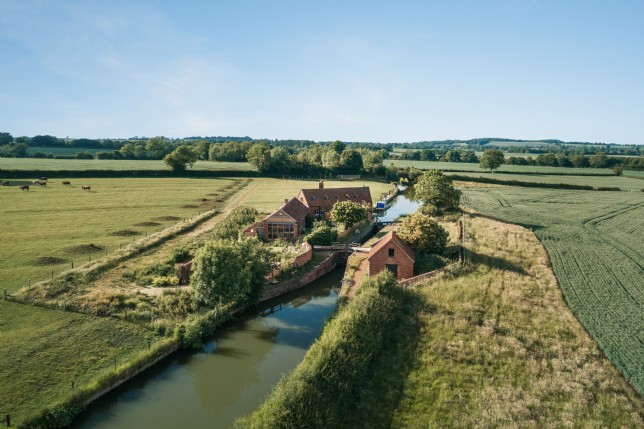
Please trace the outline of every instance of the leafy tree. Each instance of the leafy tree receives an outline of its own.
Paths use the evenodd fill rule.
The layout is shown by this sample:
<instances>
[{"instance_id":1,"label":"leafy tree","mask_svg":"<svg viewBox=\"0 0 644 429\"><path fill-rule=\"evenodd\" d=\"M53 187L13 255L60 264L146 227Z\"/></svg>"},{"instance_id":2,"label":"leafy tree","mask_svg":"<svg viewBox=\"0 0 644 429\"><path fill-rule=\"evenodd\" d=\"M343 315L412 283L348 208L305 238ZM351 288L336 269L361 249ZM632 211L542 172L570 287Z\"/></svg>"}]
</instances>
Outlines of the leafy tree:
<instances>
[{"instance_id":1,"label":"leafy tree","mask_svg":"<svg viewBox=\"0 0 644 429\"><path fill-rule=\"evenodd\" d=\"M191 147L186 145L181 145L172 152L163 158L164 162L171 168L173 172L178 172L176 173L184 172L188 166L192 167L192 165L197 161L197 157Z\"/></svg>"},{"instance_id":2,"label":"leafy tree","mask_svg":"<svg viewBox=\"0 0 644 429\"><path fill-rule=\"evenodd\" d=\"M456 190L451 179L438 170L431 170L426 172L419 178L415 187L416 193L416 198L420 200L427 205L432 205L436 207L440 210L452 211L457 210L460 202L460 191Z\"/></svg>"},{"instance_id":3,"label":"leafy tree","mask_svg":"<svg viewBox=\"0 0 644 429\"><path fill-rule=\"evenodd\" d=\"M368 215L367 209L363 206L357 203L350 201L344 201L335 203L330 213L330 219L335 222L343 224L347 228L357 223L367 219Z\"/></svg>"},{"instance_id":4,"label":"leafy tree","mask_svg":"<svg viewBox=\"0 0 644 429\"><path fill-rule=\"evenodd\" d=\"M152 152L156 159L161 159L168 151L168 149L165 142L165 138L162 136L159 136L148 139L147 143L145 147L146 150Z\"/></svg>"},{"instance_id":5,"label":"leafy tree","mask_svg":"<svg viewBox=\"0 0 644 429\"><path fill-rule=\"evenodd\" d=\"M441 160L447 162L461 162L461 157L459 152L455 150L450 150L446 152L444 156Z\"/></svg>"},{"instance_id":6,"label":"leafy tree","mask_svg":"<svg viewBox=\"0 0 644 429\"><path fill-rule=\"evenodd\" d=\"M332 150L327 150L322 157L322 163L323 167L330 171L334 171L338 169L340 165L340 155L336 151Z\"/></svg>"},{"instance_id":7,"label":"leafy tree","mask_svg":"<svg viewBox=\"0 0 644 429\"><path fill-rule=\"evenodd\" d=\"M147 154L146 151L145 146L141 144L136 144L134 150L134 157L137 159L145 159Z\"/></svg>"},{"instance_id":8,"label":"leafy tree","mask_svg":"<svg viewBox=\"0 0 644 429\"><path fill-rule=\"evenodd\" d=\"M330 245L338 239L338 233L337 228L330 225L323 221L315 222L312 230L303 240L307 242L312 245Z\"/></svg>"},{"instance_id":9,"label":"leafy tree","mask_svg":"<svg viewBox=\"0 0 644 429\"><path fill-rule=\"evenodd\" d=\"M268 249L255 239L248 239L240 242L232 240L220 240L208 241L202 248L198 250L193 261L193 272L190 282L196 298L205 304L216 308L223 304L235 304L246 305L256 301L259 297L265 283L265 278L271 268L273 256Z\"/></svg>"},{"instance_id":10,"label":"leafy tree","mask_svg":"<svg viewBox=\"0 0 644 429\"><path fill-rule=\"evenodd\" d=\"M616 164L612 167L612 171L618 176L621 176L623 172L624 168L621 164Z\"/></svg>"},{"instance_id":11,"label":"leafy tree","mask_svg":"<svg viewBox=\"0 0 644 429\"><path fill-rule=\"evenodd\" d=\"M5 145L13 142L14 141L13 137L10 133L4 132L0 132L0 146L3 145Z\"/></svg>"},{"instance_id":12,"label":"leafy tree","mask_svg":"<svg viewBox=\"0 0 644 429\"><path fill-rule=\"evenodd\" d=\"M337 140L329 144L329 148L333 150L337 153L340 154L345 150L346 146L346 144L340 141Z\"/></svg>"},{"instance_id":13,"label":"leafy tree","mask_svg":"<svg viewBox=\"0 0 644 429\"><path fill-rule=\"evenodd\" d=\"M416 251L428 253L441 254L445 251L448 240L448 233L441 225L429 216L421 213L415 213L404 218L400 227L397 232L400 238L412 247Z\"/></svg>"},{"instance_id":14,"label":"leafy tree","mask_svg":"<svg viewBox=\"0 0 644 429\"><path fill-rule=\"evenodd\" d=\"M368 173L375 174L381 174L384 172L383 159L381 152L379 151L363 150L362 153L363 170Z\"/></svg>"},{"instance_id":15,"label":"leafy tree","mask_svg":"<svg viewBox=\"0 0 644 429\"><path fill-rule=\"evenodd\" d=\"M480 167L488 170L492 171L499 168L504 162L504 155L501 150L493 149L489 149L484 151L483 155L480 158Z\"/></svg>"},{"instance_id":16,"label":"leafy tree","mask_svg":"<svg viewBox=\"0 0 644 429\"><path fill-rule=\"evenodd\" d=\"M435 154L432 150L428 149L422 149L421 152L420 156L420 160L425 161L436 161L437 159Z\"/></svg>"},{"instance_id":17,"label":"leafy tree","mask_svg":"<svg viewBox=\"0 0 644 429\"><path fill-rule=\"evenodd\" d=\"M608 163L608 158L604 152L598 152L592 157L591 157L589 161L590 167L597 168L606 168Z\"/></svg>"},{"instance_id":18,"label":"leafy tree","mask_svg":"<svg viewBox=\"0 0 644 429\"><path fill-rule=\"evenodd\" d=\"M38 135L31 138L30 143L31 146L61 146L61 141L55 137L50 135Z\"/></svg>"},{"instance_id":19,"label":"leafy tree","mask_svg":"<svg viewBox=\"0 0 644 429\"><path fill-rule=\"evenodd\" d=\"M358 151L354 149L345 149L340 155L340 162L339 169L344 172L351 173L355 174L361 172L363 167L363 162L362 157Z\"/></svg>"},{"instance_id":20,"label":"leafy tree","mask_svg":"<svg viewBox=\"0 0 644 429\"><path fill-rule=\"evenodd\" d=\"M585 168L590 166L589 162L587 157L582 154L578 154L580 155L572 155L570 159L574 167L581 168Z\"/></svg>"},{"instance_id":21,"label":"leafy tree","mask_svg":"<svg viewBox=\"0 0 644 429\"><path fill-rule=\"evenodd\" d=\"M23 158L28 156L27 151L29 147L26 143L11 143L9 144L0 146L0 156L2 157Z\"/></svg>"},{"instance_id":22,"label":"leafy tree","mask_svg":"<svg viewBox=\"0 0 644 429\"><path fill-rule=\"evenodd\" d=\"M281 146L271 149L270 154L270 171L279 172L284 172L289 170L289 153L287 148Z\"/></svg>"},{"instance_id":23,"label":"leafy tree","mask_svg":"<svg viewBox=\"0 0 644 429\"><path fill-rule=\"evenodd\" d=\"M120 152L123 158L128 159L134 159L136 150L135 152L136 147L135 144L131 143L127 143L121 147Z\"/></svg>"},{"instance_id":24,"label":"leafy tree","mask_svg":"<svg viewBox=\"0 0 644 429\"><path fill-rule=\"evenodd\" d=\"M209 141L205 140L200 140L193 146L193 150L196 154L199 160L208 160L209 158L209 152L211 143Z\"/></svg>"},{"instance_id":25,"label":"leafy tree","mask_svg":"<svg viewBox=\"0 0 644 429\"><path fill-rule=\"evenodd\" d=\"M269 145L265 143L259 143L252 146L249 150L247 154L247 158L248 162L256 168L260 172L265 172L270 171L271 165L271 150Z\"/></svg>"}]
</instances>

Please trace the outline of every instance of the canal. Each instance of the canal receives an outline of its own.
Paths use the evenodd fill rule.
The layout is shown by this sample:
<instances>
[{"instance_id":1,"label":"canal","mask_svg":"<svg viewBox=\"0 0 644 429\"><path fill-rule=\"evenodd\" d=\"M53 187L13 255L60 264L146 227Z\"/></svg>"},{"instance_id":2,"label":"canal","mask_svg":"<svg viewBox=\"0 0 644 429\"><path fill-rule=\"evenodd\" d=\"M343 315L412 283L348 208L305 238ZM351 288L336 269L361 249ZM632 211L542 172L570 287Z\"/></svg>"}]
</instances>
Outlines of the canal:
<instances>
[{"instance_id":1,"label":"canal","mask_svg":"<svg viewBox=\"0 0 644 429\"><path fill-rule=\"evenodd\" d=\"M387 210L378 214L378 221L389 222L396 220L400 216L414 213L422 204L421 202L414 199L414 191L413 187L406 187L400 186L401 193L399 194L392 200L391 205Z\"/></svg>"},{"instance_id":2,"label":"canal","mask_svg":"<svg viewBox=\"0 0 644 429\"><path fill-rule=\"evenodd\" d=\"M338 292L344 269L338 269L301 289L266 302L240 316L220 329L199 352L184 351L177 353L134 378L90 405L87 410L71 426L78 429L117 428L121 429L151 427L156 429L184 427L199 428L230 428L235 418L243 416L258 407L281 377L300 363L309 347L319 335L326 320L332 316L338 301Z\"/></svg>"}]
</instances>

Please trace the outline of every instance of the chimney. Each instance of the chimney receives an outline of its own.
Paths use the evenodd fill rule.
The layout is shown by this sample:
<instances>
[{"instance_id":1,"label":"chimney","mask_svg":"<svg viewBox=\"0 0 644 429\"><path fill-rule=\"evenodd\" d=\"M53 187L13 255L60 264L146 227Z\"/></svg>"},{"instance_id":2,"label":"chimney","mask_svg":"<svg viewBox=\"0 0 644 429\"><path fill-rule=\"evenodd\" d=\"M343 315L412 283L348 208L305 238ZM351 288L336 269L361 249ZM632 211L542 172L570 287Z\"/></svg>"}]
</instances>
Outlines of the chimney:
<instances>
[{"instance_id":1,"label":"chimney","mask_svg":"<svg viewBox=\"0 0 644 429\"><path fill-rule=\"evenodd\" d=\"M324 187L324 181L322 180L320 180L318 184L319 185L319 189L323 189Z\"/></svg>"},{"instance_id":2,"label":"chimney","mask_svg":"<svg viewBox=\"0 0 644 429\"><path fill-rule=\"evenodd\" d=\"M288 203L289 201L288 197L287 199L286 197L284 200L285 203Z\"/></svg>"}]
</instances>

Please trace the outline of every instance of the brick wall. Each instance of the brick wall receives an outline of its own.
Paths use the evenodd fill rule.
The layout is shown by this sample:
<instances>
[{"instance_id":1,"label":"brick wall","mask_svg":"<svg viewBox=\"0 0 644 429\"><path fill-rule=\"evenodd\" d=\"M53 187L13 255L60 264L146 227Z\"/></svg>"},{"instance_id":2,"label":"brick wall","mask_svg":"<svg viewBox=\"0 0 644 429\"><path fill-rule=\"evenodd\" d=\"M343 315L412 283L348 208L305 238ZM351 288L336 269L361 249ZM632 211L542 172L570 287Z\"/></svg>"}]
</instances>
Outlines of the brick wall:
<instances>
[{"instance_id":1,"label":"brick wall","mask_svg":"<svg viewBox=\"0 0 644 429\"><path fill-rule=\"evenodd\" d=\"M334 253L306 274L299 278L293 279L273 285L269 286L258 302L262 302L300 288L331 272L337 265L339 259L337 253Z\"/></svg>"},{"instance_id":2,"label":"brick wall","mask_svg":"<svg viewBox=\"0 0 644 429\"><path fill-rule=\"evenodd\" d=\"M408 278L413 277L413 263L393 241L390 244L385 246L369 257L369 275L373 276L386 269L386 264L396 265L398 266L397 273L397 279L402 280ZM389 249L394 248L394 256L389 258Z\"/></svg>"}]
</instances>

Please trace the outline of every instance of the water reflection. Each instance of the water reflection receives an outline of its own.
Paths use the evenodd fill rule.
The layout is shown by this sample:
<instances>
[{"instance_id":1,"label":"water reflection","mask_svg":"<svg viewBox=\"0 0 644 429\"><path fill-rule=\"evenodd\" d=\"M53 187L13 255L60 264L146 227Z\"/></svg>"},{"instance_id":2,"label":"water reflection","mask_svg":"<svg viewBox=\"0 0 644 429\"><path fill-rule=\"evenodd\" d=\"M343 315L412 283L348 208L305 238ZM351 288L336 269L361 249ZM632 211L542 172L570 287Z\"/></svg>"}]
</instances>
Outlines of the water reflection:
<instances>
[{"instance_id":1,"label":"water reflection","mask_svg":"<svg viewBox=\"0 0 644 429\"><path fill-rule=\"evenodd\" d=\"M401 187L402 193L395 197L390 208L384 212L378 217L380 221L389 222L394 220L403 215L414 213L422 204L421 202L415 200L415 191L413 187L407 187L405 188Z\"/></svg>"},{"instance_id":2,"label":"water reflection","mask_svg":"<svg viewBox=\"0 0 644 429\"><path fill-rule=\"evenodd\" d=\"M286 373L292 370L302 359L306 351L319 334L324 323L331 315L337 303L337 289L343 273L339 269L303 289L268 302L223 328L197 353L182 352L154 367L97 401L72 427L79 428L127 428L154 427L158 429L182 427L211 428L230 427L234 419L255 409L270 391L271 387Z\"/></svg>"}]
</instances>

